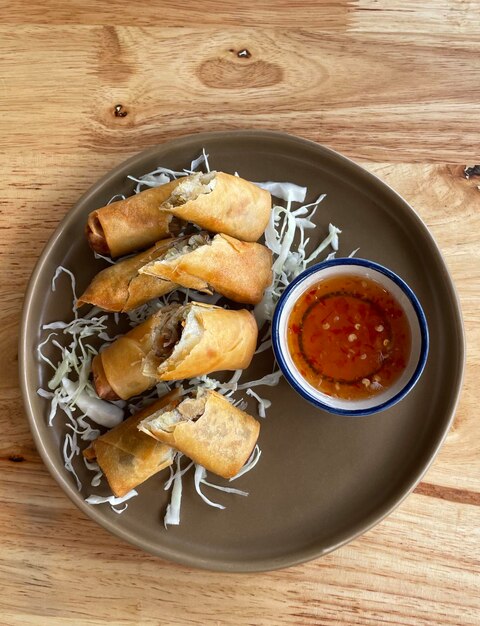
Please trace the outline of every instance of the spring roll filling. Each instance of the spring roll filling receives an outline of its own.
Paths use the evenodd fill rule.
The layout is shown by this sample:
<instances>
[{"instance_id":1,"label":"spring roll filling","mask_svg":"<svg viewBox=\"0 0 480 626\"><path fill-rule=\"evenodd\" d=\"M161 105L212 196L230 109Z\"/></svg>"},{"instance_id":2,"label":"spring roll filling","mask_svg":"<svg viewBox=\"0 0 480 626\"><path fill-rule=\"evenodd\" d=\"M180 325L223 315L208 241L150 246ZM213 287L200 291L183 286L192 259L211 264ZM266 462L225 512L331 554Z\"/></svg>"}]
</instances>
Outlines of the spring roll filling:
<instances>
[{"instance_id":1,"label":"spring roll filling","mask_svg":"<svg viewBox=\"0 0 480 626\"><path fill-rule=\"evenodd\" d=\"M107 401L115 401L120 399L109 383L107 379L101 358L95 358L92 363L92 377L94 382L94 386L98 396Z\"/></svg>"},{"instance_id":2,"label":"spring roll filling","mask_svg":"<svg viewBox=\"0 0 480 626\"><path fill-rule=\"evenodd\" d=\"M195 307L173 304L162 309L161 319L153 332L152 348L146 356L143 365L143 375L155 377L160 367L168 360L181 360L183 356L189 353L198 342L204 331L196 318Z\"/></svg>"},{"instance_id":3,"label":"spring roll filling","mask_svg":"<svg viewBox=\"0 0 480 626\"><path fill-rule=\"evenodd\" d=\"M165 201L165 205L167 208L180 206L186 203L186 202L196 200L201 194L208 194L212 192L216 185L216 171L205 174L203 173L197 173L187 177L178 184L172 192L169 198Z\"/></svg>"},{"instance_id":4,"label":"spring roll filling","mask_svg":"<svg viewBox=\"0 0 480 626\"><path fill-rule=\"evenodd\" d=\"M87 224L87 237L93 249L100 254L109 254L110 252L109 247L106 240L104 231L98 216L94 213L93 217L89 217Z\"/></svg>"},{"instance_id":5,"label":"spring roll filling","mask_svg":"<svg viewBox=\"0 0 480 626\"><path fill-rule=\"evenodd\" d=\"M161 362L170 357L179 341L182 335L184 320L184 315L181 306L175 304L173 309L169 311L164 311L164 319L163 324L154 330L153 347L153 352L155 357Z\"/></svg>"},{"instance_id":6,"label":"spring roll filling","mask_svg":"<svg viewBox=\"0 0 480 626\"><path fill-rule=\"evenodd\" d=\"M191 236L187 241L183 240L178 242L173 242L171 246L159 260L164 261L170 261L181 256L189 253L205 245L211 245L212 239L207 233L202 231Z\"/></svg>"},{"instance_id":7,"label":"spring roll filling","mask_svg":"<svg viewBox=\"0 0 480 626\"><path fill-rule=\"evenodd\" d=\"M207 399L207 395L203 388L198 388L195 396L191 395L188 396L174 408L170 410L163 409L160 413L151 415L140 423L139 428L145 427L148 430L171 432L178 423L188 421L196 421L202 417L205 411L205 407Z\"/></svg>"}]
</instances>

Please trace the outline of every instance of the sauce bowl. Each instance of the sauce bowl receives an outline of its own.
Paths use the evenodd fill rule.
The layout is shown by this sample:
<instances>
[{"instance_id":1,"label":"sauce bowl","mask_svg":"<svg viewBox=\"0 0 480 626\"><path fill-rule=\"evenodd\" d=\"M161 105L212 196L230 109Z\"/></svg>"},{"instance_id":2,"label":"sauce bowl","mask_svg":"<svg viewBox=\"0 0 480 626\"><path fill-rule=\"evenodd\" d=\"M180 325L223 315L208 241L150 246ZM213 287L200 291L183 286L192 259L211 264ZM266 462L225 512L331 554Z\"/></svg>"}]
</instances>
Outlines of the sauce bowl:
<instances>
[{"instance_id":1,"label":"sauce bowl","mask_svg":"<svg viewBox=\"0 0 480 626\"><path fill-rule=\"evenodd\" d=\"M297 393L316 407L332 413L350 416L359 416L372 414L386 409L394 405L408 394L420 378L426 363L429 345L428 327L425 315L417 297L403 279L389 269L379 264L368 260L355 258L339 258L320 263L309 268L300 274L286 289L280 298L275 310L272 326L272 340L275 357L285 378ZM349 277L353 276L374 281L386 290L394 299L403 311L407 319L411 337L410 351L403 371L391 385L366 398L352 399L345 399L322 392L307 381L300 371L292 356L288 343L289 320L293 309L298 300L310 289L320 282L344 276Z\"/></svg>"}]
</instances>

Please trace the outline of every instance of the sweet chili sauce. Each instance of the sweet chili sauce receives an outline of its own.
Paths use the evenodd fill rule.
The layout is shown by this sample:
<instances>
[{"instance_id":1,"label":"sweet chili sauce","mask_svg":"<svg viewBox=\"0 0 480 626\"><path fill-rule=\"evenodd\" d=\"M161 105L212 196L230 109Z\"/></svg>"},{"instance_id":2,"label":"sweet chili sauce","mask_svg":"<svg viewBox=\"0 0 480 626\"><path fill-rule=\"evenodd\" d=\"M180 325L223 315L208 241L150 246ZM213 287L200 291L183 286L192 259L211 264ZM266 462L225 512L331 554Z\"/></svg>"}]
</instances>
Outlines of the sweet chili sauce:
<instances>
[{"instance_id":1,"label":"sweet chili sauce","mask_svg":"<svg viewBox=\"0 0 480 626\"><path fill-rule=\"evenodd\" d=\"M392 385L399 377L407 365L411 346L410 328L405 312L395 299L382 285L366 277L351 275L344 275L325 279L310 288L299 297L292 310L288 323L288 347L293 360L301 375L314 387L326 394L343 399L352 400L371 397Z\"/></svg>"}]
</instances>

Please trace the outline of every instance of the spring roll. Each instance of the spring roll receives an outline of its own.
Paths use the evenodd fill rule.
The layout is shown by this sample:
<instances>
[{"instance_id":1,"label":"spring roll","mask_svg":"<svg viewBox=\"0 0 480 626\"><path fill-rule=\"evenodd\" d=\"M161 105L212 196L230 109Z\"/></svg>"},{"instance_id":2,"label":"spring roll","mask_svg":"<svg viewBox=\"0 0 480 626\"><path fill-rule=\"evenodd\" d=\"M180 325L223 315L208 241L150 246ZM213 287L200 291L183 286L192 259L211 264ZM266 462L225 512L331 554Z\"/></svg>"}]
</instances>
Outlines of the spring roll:
<instances>
[{"instance_id":1,"label":"spring roll","mask_svg":"<svg viewBox=\"0 0 480 626\"><path fill-rule=\"evenodd\" d=\"M124 312L129 311L180 286L208 293L216 292L236 302L247 304L257 304L262 299L265 289L272 281L272 254L269 249L258 243L247 243L226 235L212 236L205 232L161 241L148 250L111 266L98 273L78 300L77 305L92 304L108 311Z\"/></svg>"},{"instance_id":2,"label":"spring roll","mask_svg":"<svg viewBox=\"0 0 480 626\"><path fill-rule=\"evenodd\" d=\"M162 210L183 220L194 223L207 230L217 233L223 233L244 241L254 242L258 240L264 232L268 223L271 212L271 196L269 192L239 177L220 172L214 171L206 174L196 173L181 179L161 206Z\"/></svg>"},{"instance_id":3,"label":"spring roll","mask_svg":"<svg viewBox=\"0 0 480 626\"><path fill-rule=\"evenodd\" d=\"M179 181L175 180L161 186L143 191L123 200L117 201L95 210L89 214L86 227L86 234L89 245L96 252L116 258L148 247L158 240L176 235L181 227L181 223L171 214L159 210L160 205L168 198Z\"/></svg>"},{"instance_id":4,"label":"spring roll","mask_svg":"<svg viewBox=\"0 0 480 626\"><path fill-rule=\"evenodd\" d=\"M205 232L190 237L187 242L177 245L172 245L165 254L150 262L139 270L141 275L154 276L189 288L207 292L216 292L234 301L247 304L256 304L261 301L265 290L272 280L272 255L269 249L258 243L244 242L224 234L219 234L211 238Z\"/></svg>"},{"instance_id":5,"label":"spring roll","mask_svg":"<svg viewBox=\"0 0 480 626\"><path fill-rule=\"evenodd\" d=\"M181 399L180 390L176 389L144 409L128 418L119 425L97 438L83 453L86 459L91 461L96 460L107 480L115 496L121 497L145 481L153 475L172 464L175 452L170 446L161 443L143 433L138 430L139 423L161 410L173 410Z\"/></svg>"},{"instance_id":6,"label":"spring roll","mask_svg":"<svg viewBox=\"0 0 480 626\"><path fill-rule=\"evenodd\" d=\"M108 311L123 312L131 310L154 298L164 295L175 289L176 285L169 281L156 279L152 276L142 276L138 272L144 265L162 256L176 239L171 238L158 242L155 246L140 254L112 265L98 273L78 300L76 305L91 304Z\"/></svg>"},{"instance_id":7,"label":"spring roll","mask_svg":"<svg viewBox=\"0 0 480 626\"><path fill-rule=\"evenodd\" d=\"M261 244L242 242L226 235L217 235L213 238L205 232L193 235L161 241L148 250L124 261L120 261L97 274L77 302L77 306L88 303L109 311L124 312L134 309L152 299L167 294L179 285L208 293L216 292L234 301L246 304L257 304L261 299L266 288L271 282L271 251Z\"/></svg>"},{"instance_id":8,"label":"spring roll","mask_svg":"<svg viewBox=\"0 0 480 626\"><path fill-rule=\"evenodd\" d=\"M164 307L145 322L110 344L93 359L92 368L95 388L100 397L111 400L118 398L127 399L152 387L159 381L177 380L194 377L222 370L244 369L250 364L255 350L258 331L254 316L247 310L234 311L211 305L192 302L185 305L174 304Z\"/></svg>"},{"instance_id":9,"label":"spring roll","mask_svg":"<svg viewBox=\"0 0 480 626\"><path fill-rule=\"evenodd\" d=\"M138 274L139 270L146 264L158 258L162 258L176 240L171 238L159 242L145 252L114 264L98 273L78 300L77 307L88 303L108 311L121 312L129 311L143 304L152 299L166 294L176 288L175 284L168 280L162 280L151 276ZM179 238L178 242L187 241L189 237Z\"/></svg>"},{"instance_id":10,"label":"spring roll","mask_svg":"<svg viewBox=\"0 0 480 626\"><path fill-rule=\"evenodd\" d=\"M157 381L154 377L145 376L142 371L144 358L152 348L152 338L155 327L158 322L158 315L156 314L114 341L95 356L92 362L93 381L97 394L101 398L108 400L128 399L154 386Z\"/></svg>"},{"instance_id":11,"label":"spring roll","mask_svg":"<svg viewBox=\"0 0 480 626\"><path fill-rule=\"evenodd\" d=\"M243 466L251 454L258 438L260 429L260 423L248 414L233 406L226 398L214 391L200 388L195 394L191 394L181 401L177 401L174 406L165 407L141 421L138 427L141 432L149 434L159 441L175 448L206 469L224 478L230 478L236 475Z\"/></svg>"}]
</instances>

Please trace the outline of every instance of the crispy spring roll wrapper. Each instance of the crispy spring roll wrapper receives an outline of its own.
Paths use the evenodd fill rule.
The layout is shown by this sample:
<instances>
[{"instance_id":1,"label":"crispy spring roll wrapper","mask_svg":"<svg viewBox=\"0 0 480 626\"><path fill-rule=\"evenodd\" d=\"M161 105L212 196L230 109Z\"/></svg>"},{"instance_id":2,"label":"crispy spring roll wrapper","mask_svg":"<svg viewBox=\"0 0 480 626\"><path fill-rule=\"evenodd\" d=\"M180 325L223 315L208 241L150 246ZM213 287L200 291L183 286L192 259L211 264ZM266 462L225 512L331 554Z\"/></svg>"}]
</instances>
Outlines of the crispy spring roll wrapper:
<instances>
[{"instance_id":1,"label":"crispy spring roll wrapper","mask_svg":"<svg viewBox=\"0 0 480 626\"><path fill-rule=\"evenodd\" d=\"M139 423L161 410L172 410L180 400L180 390L176 389L136 414L132 415L119 425L97 438L83 453L87 460L96 460L107 480L115 496L121 497L145 481L153 475L172 464L175 453L170 446L155 440L138 430Z\"/></svg>"},{"instance_id":2,"label":"crispy spring roll wrapper","mask_svg":"<svg viewBox=\"0 0 480 626\"><path fill-rule=\"evenodd\" d=\"M158 322L156 314L123 336L115 340L93 358L92 365L93 381L97 394L102 398L108 400L116 400L120 398L126 400L154 386L157 381L154 377L145 376L142 371L144 358L152 347L153 330Z\"/></svg>"},{"instance_id":3,"label":"crispy spring roll wrapper","mask_svg":"<svg viewBox=\"0 0 480 626\"><path fill-rule=\"evenodd\" d=\"M141 421L138 427L141 432L149 434L160 442L170 445L209 471L225 478L230 478L236 475L248 459L251 454L259 436L260 423L248 414L235 407L226 399L215 391L199 389L195 396L190 395L183 400L160 410Z\"/></svg>"},{"instance_id":4,"label":"crispy spring roll wrapper","mask_svg":"<svg viewBox=\"0 0 480 626\"><path fill-rule=\"evenodd\" d=\"M77 302L77 307L86 304L91 304L108 311L123 312L131 310L154 298L164 295L175 289L176 285L167 280L160 280L152 276L142 275L138 273L143 266L164 255L165 253L177 239L170 238L156 243L152 248L135 256L112 265L97 274ZM179 240L188 240L187 236Z\"/></svg>"},{"instance_id":5,"label":"crispy spring roll wrapper","mask_svg":"<svg viewBox=\"0 0 480 626\"><path fill-rule=\"evenodd\" d=\"M192 222L205 229L217 233L223 233L244 241L254 242L258 240L265 230L270 217L272 203L270 193L254 184L239 177L220 172L211 172L207 174L198 173L179 179L178 183L169 196L161 205L161 209L185 221Z\"/></svg>"},{"instance_id":6,"label":"crispy spring roll wrapper","mask_svg":"<svg viewBox=\"0 0 480 626\"><path fill-rule=\"evenodd\" d=\"M180 230L178 220L172 219L173 215L159 210L160 205L168 198L179 181L175 180L161 186L143 191L123 200L117 201L91 212L88 217L86 228L86 234L90 247L95 251L101 254L107 254L115 258L135 251L144 249L161 239L175 235Z\"/></svg>"},{"instance_id":7,"label":"crispy spring roll wrapper","mask_svg":"<svg viewBox=\"0 0 480 626\"><path fill-rule=\"evenodd\" d=\"M95 388L99 396L106 399L127 399L152 387L156 382L189 378L222 370L244 369L250 364L255 351L258 331L254 316L247 310L234 311L211 305L192 302L186 305L173 304L163 308L145 322L112 343L95 357L92 364Z\"/></svg>"},{"instance_id":8,"label":"crispy spring roll wrapper","mask_svg":"<svg viewBox=\"0 0 480 626\"><path fill-rule=\"evenodd\" d=\"M247 304L256 304L261 301L266 287L271 283L272 275L271 269L272 259L271 251L261 244L244 242L222 234L212 237L203 232L192 235L161 241L145 252L110 266L97 274L77 302L77 306L88 303L109 311L125 312L140 306L153 298L161 296L175 289L177 285L210 293L214 291L234 301Z\"/></svg>"},{"instance_id":9,"label":"crispy spring roll wrapper","mask_svg":"<svg viewBox=\"0 0 480 626\"><path fill-rule=\"evenodd\" d=\"M211 239L205 234L201 233L190 237L183 252L181 246L172 246L166 254L150 262L139 270L141 275L160 278L168 282L175 283L188 288L210 292L214 291L234 301L247 304L256 304L260 302L266 288L272 281L272 252L261 244L241 241L225 234L219 234Z\"/></svg>"}]
</instances>

